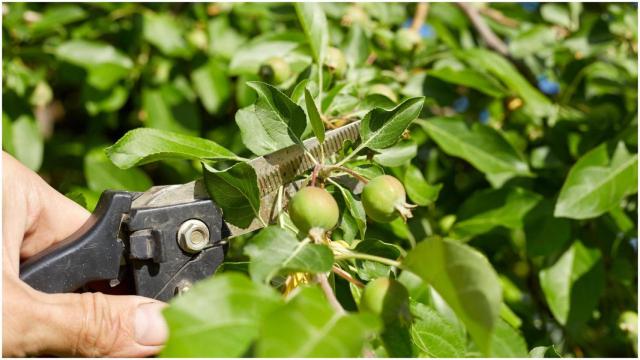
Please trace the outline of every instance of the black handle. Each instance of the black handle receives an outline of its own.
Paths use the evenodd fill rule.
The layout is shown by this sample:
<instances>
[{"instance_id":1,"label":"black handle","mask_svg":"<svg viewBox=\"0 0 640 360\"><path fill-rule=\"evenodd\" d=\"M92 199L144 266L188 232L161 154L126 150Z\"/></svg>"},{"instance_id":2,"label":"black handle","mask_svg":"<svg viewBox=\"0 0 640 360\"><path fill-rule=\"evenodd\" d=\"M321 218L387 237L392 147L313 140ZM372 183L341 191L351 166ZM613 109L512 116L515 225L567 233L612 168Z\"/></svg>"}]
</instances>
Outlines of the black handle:
<instances>
[{"instance_id":1,"label":"black handle","mask_svg":"<svg viewBox=\"0 0 640 360\"><path fill-rule=\"evenodd\" d=\"M20 267L20 278L35 289L49 293L71 292L92 281L113 279L117 278L124 245L118 236L123 217L130 210L133 193L118 191L104 191L101 196L97 205L90 219L77 231L64 240L25 261Z\"/></svg>"}]
</instances>

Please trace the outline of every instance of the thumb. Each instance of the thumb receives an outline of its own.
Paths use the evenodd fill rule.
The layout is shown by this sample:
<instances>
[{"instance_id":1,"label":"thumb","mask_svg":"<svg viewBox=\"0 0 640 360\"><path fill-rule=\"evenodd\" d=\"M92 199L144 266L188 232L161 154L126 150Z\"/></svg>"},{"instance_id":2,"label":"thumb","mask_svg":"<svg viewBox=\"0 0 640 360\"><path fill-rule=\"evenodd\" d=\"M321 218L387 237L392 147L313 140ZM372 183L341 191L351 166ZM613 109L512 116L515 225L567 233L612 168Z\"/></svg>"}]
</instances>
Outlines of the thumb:
<instances>
[{"instance_id":1,"label":"thumb","mask_svg":"<svg viewBox=\"0 0 640 360\"><path fill-rule=\"evenodd\" d=\"M136 296L105 295L101 293L83 293L81 294L41 294L43 304L37 312L42 316L41 321L46 324L40 336L41 353L47 353L58 355L92 357L136 357L149 356L159 353L168 335L168 329L160 311L166 304L152 299Z\"/></svg>"}]
</instances>

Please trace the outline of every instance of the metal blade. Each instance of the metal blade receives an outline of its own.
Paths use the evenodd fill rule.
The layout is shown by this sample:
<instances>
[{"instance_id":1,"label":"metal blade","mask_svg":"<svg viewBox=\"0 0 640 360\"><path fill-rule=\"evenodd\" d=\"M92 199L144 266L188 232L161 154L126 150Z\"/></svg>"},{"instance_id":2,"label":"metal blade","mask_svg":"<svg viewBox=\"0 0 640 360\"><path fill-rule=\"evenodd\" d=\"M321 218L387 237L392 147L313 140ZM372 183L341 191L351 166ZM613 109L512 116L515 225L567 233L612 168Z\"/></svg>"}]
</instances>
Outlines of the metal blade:
<instances>
[{"instance_id":1,"label":"metal blade","mask_svg":"<svg viewBox=\"0 0 640 360\"><path fill-rule=\"evenodd\" d=\"M313 168L314 163L311 159L299 145L294 145L264 156L253 159L249 163L256 171L261 198L260 217L267 224L275 220L282 209L286 207L288 201L303 184L304 180L293 181L296 177ZM170 205L190 202L196 199L203 199L210 198L202 179L185 184L153 187L134 200L132 207L136 208L166 206ZM358 121L325 133L325 140L322 147L315 137L304 141L305 148L318 162L323 151L325 158L339 151L347 140L356 141L359 137L360 122ZM232 238L233 237L264 227L263 222L256 218L247 228L239 228L227 223ZM278 204L278 188L284 185L282 201Z\"/></svg>"}]
</instances>

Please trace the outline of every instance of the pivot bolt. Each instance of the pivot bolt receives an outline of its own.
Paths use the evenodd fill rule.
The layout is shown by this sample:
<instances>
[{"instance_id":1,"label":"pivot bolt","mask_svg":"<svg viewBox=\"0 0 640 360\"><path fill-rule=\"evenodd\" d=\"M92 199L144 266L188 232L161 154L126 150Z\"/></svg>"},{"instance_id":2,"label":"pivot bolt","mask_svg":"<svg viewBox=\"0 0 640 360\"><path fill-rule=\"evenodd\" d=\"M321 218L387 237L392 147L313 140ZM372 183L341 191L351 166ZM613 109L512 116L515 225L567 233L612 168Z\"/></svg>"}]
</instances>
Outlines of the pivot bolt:
<instances>
[{"instance_id":1,"label":"pivot bolt","mask_svg":"<svg viewBox=\"0 0 640 360\"><path fill-rule=\"evenodd\" d=\"M191 219L183 222L178 231L177 238L179 245L185 252L196 253L204 249L209 243L209 231L207 225L202 221L194 219Z\"/></svg>"}]
</instances>

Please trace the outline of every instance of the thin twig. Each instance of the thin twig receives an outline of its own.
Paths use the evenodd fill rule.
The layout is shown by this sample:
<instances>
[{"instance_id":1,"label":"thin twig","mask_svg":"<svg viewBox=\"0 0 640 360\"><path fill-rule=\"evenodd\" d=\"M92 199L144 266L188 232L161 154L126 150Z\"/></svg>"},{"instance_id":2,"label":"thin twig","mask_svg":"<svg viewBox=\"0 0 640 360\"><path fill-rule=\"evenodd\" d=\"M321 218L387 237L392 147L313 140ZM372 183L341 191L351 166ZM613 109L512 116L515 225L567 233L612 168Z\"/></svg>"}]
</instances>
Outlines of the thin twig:
<instances>
[{"instance_id":1,"label":"thin twig","mask_svg":"<svg viewBox=\"0 0 640 360\"><path fill-rule=\"evenodd\" d=\"M425 2L421 2L416 5L416 9L412 23L410 29L415 32L418 32L424 23L426 19L428 14L429 4Z\"/></svg>"},{"instance_id":2,"label":"thin twig","mask_svg":"<svg viewBox=\"0 0 640 360\"><path fill-rule=\"evenodd\" d=\"M458 3L458 5L467 15L475 28L490 48L505 56L509 56L508 47L491 29L484 20L476 7L468 3Z\"/></svg>"},{"instance_id":3,"label":"thin twig","mask_svg":"<svg viewBox=\"0 0 640 360\"><path fill-rule=\"evenodd\" d=\"M520 25L518 21L507 17L499 11L495 9L491 8L482 8L478 11L500 24L513 28L517 28Z\"/></svg>"},{"instance_id":4,"label":"thin twig","mask_svg":"<svg viewBox=\"0 0 640 360\"><path fill-rule=\"evenodd\" d=\"M365 285L361 282L354 278L348 273L342 269L336 266L333 266L332 270L335 274L348 281L356 286L362 289Z\"/></svg>"},{"instance_id":5,"label":"thin twig","mask_svg":"<svg viewBox=\"0 0 640 360\"><path fill-rule=\"evenodd\" d=\"M320 285L331 306L339 313L346 313L337 299L333 290L331 286L328 281L327 275L323 273L319 273L321 274L316 274L316 280Z\"/></svg>"}]
</instances>

